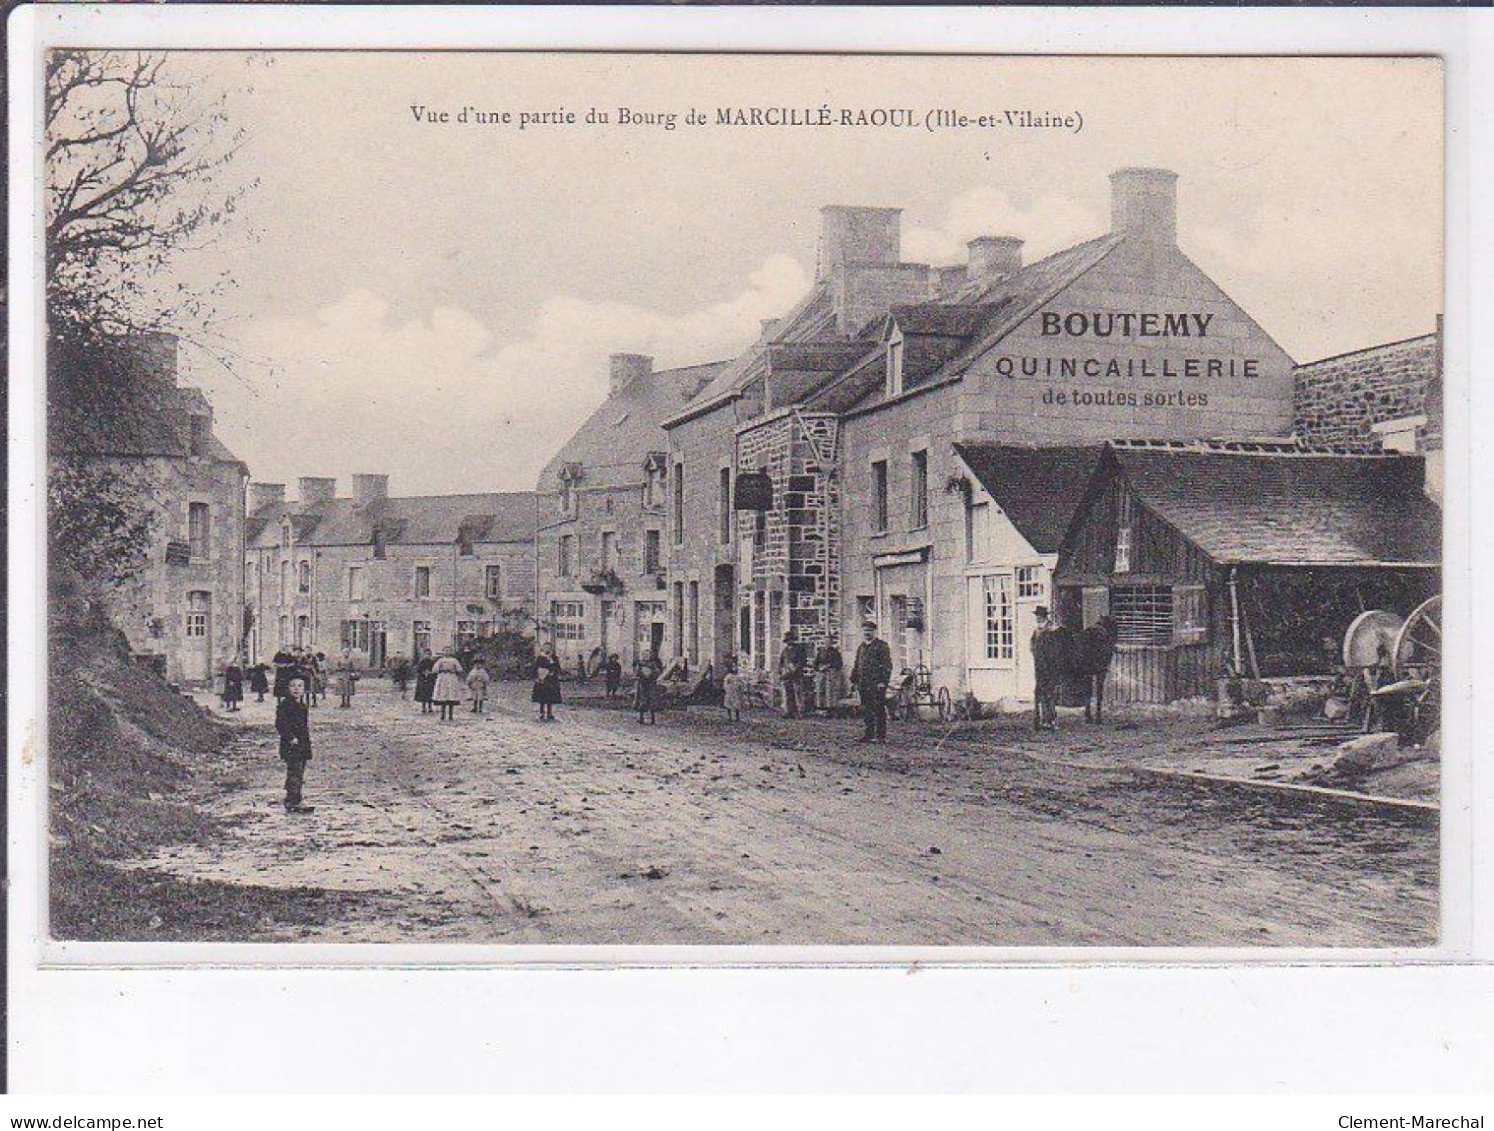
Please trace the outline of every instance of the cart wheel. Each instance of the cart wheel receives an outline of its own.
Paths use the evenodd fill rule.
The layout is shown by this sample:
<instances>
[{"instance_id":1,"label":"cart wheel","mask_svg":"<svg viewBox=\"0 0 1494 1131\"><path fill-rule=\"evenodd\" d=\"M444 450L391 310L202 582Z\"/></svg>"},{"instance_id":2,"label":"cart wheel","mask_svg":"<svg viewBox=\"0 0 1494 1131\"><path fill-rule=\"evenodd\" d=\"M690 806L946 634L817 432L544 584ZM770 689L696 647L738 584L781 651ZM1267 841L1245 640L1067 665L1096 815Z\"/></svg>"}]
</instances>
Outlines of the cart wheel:
<instances>
[{"instance_id":1,"label":"cart wheel","mask_svg":"<svg viewBox=\"0 0 1494 1131\"><path fill-rule=\"evenodd\" d=\"M948 721L954 716L954 706L949 689L945 686L941 686L938 691L936 699L936 705L940 721Z\"/></svg>"}]
</instances>

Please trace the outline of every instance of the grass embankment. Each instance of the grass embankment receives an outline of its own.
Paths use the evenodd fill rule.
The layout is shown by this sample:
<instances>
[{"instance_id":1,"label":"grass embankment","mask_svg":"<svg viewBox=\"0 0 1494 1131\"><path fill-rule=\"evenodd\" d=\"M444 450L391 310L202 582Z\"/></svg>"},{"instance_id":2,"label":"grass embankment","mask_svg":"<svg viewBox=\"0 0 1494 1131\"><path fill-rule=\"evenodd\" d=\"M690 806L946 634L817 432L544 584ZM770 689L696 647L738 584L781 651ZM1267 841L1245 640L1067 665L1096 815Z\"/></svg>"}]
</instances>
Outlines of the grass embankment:
<instances>
[{"instance_id":1,"label":"grass embankment","mask_svg":"<svg viewBox=\"0 0 1494 1131\"><path fill-rule=\"evenodd\" d=\"M228 831L197 804L209 791L232 786L214 778L215 761L234 733L154 675L132 663L118 633L96 627L54 634L51 662L48 759L50 807L50 934L58 940L241 940L266 937L272 927L317 925L337 916L351 897L310 888L287 889L184 880L134 864L164 845L211 842Z\"/></svg>"}]
</instances>

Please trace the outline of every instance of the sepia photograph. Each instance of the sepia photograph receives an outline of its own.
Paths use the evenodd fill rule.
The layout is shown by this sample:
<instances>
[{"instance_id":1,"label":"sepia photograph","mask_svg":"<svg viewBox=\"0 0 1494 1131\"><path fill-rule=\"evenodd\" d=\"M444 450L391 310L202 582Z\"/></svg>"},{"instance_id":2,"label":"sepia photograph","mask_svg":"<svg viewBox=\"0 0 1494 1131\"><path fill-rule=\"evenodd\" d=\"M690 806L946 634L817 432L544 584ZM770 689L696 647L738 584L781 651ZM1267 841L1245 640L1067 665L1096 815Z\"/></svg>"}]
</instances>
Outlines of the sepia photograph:
<instances>
[{"instance_id":1,"label":"sepia photograph","mask_svg":"<svg viewBox=\"0 0 1494 1131\"><path fill-rule=\"evenodd\" d=\"M1165 948L1435 949L1441 929L1444 240L1443 63L1435 57L942 56L51 48L42 66L46 532L45 937L56 943L334 943L613 946Z\"/></svg>"}]
</instances>

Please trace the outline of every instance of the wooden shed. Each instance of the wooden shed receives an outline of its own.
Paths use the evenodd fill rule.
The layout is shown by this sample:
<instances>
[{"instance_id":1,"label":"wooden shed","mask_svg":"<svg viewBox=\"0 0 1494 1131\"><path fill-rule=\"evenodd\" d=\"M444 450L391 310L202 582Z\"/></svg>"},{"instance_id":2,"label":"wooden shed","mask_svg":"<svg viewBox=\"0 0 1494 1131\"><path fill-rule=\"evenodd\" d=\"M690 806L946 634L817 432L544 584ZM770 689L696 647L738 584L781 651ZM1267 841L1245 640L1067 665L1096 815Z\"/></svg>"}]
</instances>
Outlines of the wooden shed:
<instances>
[{"instance_id":1,"label":"wooden shed","mask_svg":"<svg viewBox=\"0 0 1494 1131\"><path fill-rule=\"evenodd\" d=\"M1108 444L1064 540L1055 572L1056 606L1065 624L1089 626L1106 613L1115 619L1119 642L1110 673L1109 696L1116 702L1164 703L1213 693L1217 680L1232 671L1262 677L1332 673L1344 631L1358 613L1374 607L1405 614L1440 588L1441 511L1424 493L1423 459L1415 456L1346 454L1301 448L1291 443L1122 442Z\"/></svg>"}]
</instances>

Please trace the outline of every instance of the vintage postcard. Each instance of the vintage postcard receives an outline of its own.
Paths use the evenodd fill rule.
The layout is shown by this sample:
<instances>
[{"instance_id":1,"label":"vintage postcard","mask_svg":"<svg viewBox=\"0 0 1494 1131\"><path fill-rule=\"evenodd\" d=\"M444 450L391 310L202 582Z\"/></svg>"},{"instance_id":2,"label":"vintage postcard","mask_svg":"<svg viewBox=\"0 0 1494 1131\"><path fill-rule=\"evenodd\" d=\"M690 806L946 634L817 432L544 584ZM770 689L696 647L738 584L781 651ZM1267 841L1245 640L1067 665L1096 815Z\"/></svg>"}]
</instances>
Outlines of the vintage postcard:
<instances>
[{"instance_id":1,"label":"vintage postcard","mask_svg":"<svg viewBox=\"0 0 1494 1131\"><path fill-rule=\"evenodd\" d=\"M1095 57L124 50L49 49L43 109L47 529L46 936L55 943L307 943L927 947L1411 950L1441 941L1444 65L1434 57Z\"/></svg>"}]
</instances>

